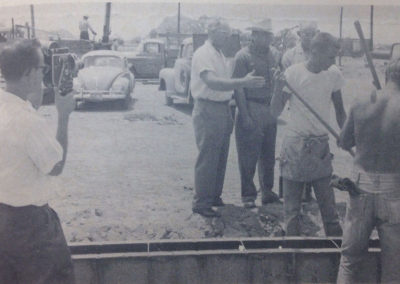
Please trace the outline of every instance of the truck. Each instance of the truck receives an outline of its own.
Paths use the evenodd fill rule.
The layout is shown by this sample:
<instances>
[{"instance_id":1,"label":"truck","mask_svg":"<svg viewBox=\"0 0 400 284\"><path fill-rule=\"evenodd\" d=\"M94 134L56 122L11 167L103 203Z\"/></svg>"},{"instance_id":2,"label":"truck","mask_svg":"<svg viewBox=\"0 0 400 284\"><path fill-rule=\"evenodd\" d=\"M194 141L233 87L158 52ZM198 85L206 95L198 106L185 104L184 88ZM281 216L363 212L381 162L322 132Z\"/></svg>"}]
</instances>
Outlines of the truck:
<instances>
[{"instance_id":1,"label":"truck","mask_svg":"<svg viewBox=\"0 0 400 284\"><path fill-rule=\"evenodd\" d=\"M134 75L136 79L147 79L158 78L159 73L162 68L167 67L167 63L168 53L164 41L159 39L153 38L145 39L137 46L136 51L125 51L123 52L127 59L130 66L130 70Z\"/></svg>"},{"instance_id":2,"label":"truck","mask_svg":"<svg viewBox=\"0 0 400 284\"><path fill-rule=\"evenodd\" d=\"M159 90L164 91L165 100L165 104L169 106L173 105L175 100L188 104L193 104L193 99L190 88L191 68L191 64L194 51L202 45L203 45L207 38L207 34L193 34L192 36L185 39L181 42L178 56L173 67L171 68L164 68L160 70L159 77ZM240 39L238 34L234 34L226 43L222 50L225 56L228 57L233 58L237 51L241 48L240 43Z\"/></svg>"}]
</instances>

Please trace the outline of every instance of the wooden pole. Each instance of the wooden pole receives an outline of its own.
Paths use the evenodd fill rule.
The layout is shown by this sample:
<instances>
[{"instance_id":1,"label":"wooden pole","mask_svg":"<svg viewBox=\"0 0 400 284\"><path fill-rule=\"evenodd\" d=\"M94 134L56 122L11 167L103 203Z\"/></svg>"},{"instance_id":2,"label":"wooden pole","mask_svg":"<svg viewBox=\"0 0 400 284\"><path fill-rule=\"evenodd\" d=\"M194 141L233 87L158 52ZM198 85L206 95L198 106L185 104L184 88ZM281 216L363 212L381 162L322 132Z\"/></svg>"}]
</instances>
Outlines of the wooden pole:
<instances>
[{"instance_id":1,"label":"wooden pole","mask_svg":"<svg viewBox=\"0 0 400 284\"><path fill-rule=\"evenodd\" d=\"M369 47L372 52L373 49L373 25L374 11L374 7L375 6L371 5L370 18L370 45Z\"/></svg>"},{"instance_id":2,"label":"wooden pole","mask_svg":"<svg viewBox=\"0 0 400 284\"><path fill-rule=\"evenodd\" d=\"M33 38L37 37L35 35L35 27L34 12L34 6L32 5L30 5L31 17L31 30L32 38Z\"/></svg>"},{"instance_id":3,"label":"wooden pole","mask_svg":"<svg viewBox=\"0 0 400 284\"><path fill-rule=\"evenodd\" d=\"M342 46L342 29L343 13L343 7L341 7L340 10L340 21L339 36L340 42ZM341 48L339 55L339 66L342 66L342 61L341 63L342 55L342 50Z\"/></svg>"},{"instance_id":4,"label":"wooden pole","mask_svg":"<svg viewBox=\"0 0 400 284\"><path fill-rule=\"evenodd\" d=\"M16 38L15 37L15 29L14 18L11 19L12 25L12 39Z\"/></svg>"},{"instance_id":5,"label":"wooden pole","mask_svg":"<svg viewBox=\"0 0 400 284\"><path fill-rule=\"evenodd\" d=\"M30 35L30 28L28 22L26 22L25 27L26 25L27 34L27 38L30 39L31 38Z\"/></svg>"},{"instance_id":6,"label":"wooden pole","mask_svg":"<svg viewBox=\"0 0 400 284\"><path fill-rule=\"evenodd\" d=\"M177 27L177 33L180 34L180 1L178 4L178 12Z\"/></svg>"}]
</instances>

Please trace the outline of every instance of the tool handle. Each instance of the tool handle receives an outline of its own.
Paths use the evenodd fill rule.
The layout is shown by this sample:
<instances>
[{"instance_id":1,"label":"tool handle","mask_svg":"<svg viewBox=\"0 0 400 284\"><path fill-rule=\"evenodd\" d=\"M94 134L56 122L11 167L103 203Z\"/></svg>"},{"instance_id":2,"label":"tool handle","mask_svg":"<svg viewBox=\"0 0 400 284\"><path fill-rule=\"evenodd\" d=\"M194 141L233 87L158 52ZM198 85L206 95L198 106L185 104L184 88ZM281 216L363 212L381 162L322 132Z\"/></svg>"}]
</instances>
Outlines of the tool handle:
<instances>
[{"instance_id":1,"label":"tool handle","mask_svg":"<svg viewBox=\"0 0 400 284\"><path fill-rule=\"evenodd\" d=\"M367 62L372 75L375 87L379 90L381 89L381 85L375 68L373 64L372 57L370 52L368 49L364 36L360 22L358 20L353 23L360 39L361 46L366 56Z\"/></svg>"},{"instance_id":2,"label":"tool handle","mask_svg":"<svg viewBox=\"0 0 400 284\"><path fill-rule=\"evenodd\" d=\"M303 104L317 119L337 140L339 140L339 136L333 128L325 121L323 119L304 99L293 89L287 81L285 81L285 84L288 89L292 92L292 94L296 96L296 98L300 100ZM350 149L347 151L351 154L350 155L354 157L355 155L356 154Z\"/></svg>"}]
</instances>

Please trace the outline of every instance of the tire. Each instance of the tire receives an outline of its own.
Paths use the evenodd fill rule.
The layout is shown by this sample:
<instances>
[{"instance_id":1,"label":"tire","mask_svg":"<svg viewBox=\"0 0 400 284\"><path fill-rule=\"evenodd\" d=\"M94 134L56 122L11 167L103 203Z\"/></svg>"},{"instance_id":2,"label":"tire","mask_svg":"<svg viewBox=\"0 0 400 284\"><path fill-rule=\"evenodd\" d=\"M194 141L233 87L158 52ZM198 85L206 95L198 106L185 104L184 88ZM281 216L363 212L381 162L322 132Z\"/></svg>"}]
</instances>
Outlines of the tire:
<instances>
[{"instance_id":1,"label":"tire","mask_svg":"<svg viewBox=\"0 0 400 284\"><path fill-rule=\"evenodd\" d=\"M167 95L167 91L165 91L165 104L168 106L172 106L173 104L173 99Z\"/></svg>"}]
</instances>

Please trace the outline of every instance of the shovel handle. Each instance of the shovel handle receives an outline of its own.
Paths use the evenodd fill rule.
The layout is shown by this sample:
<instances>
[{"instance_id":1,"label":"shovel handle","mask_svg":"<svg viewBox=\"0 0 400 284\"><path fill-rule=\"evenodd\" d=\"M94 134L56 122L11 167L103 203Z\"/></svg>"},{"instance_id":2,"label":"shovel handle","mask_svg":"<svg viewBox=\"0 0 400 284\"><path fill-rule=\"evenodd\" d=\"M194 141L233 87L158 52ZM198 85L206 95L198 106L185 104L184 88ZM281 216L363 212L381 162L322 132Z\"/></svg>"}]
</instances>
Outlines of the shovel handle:
<instances>
[{"instance_id":1,"label":"shovel handle","mask_svg":"<svg viewBox=\"0 0 400 284\"><path fill-rule=\"evenodd\" d=\"M339 140L339 136L331 126L325 121L323 119L304 99L291 87L289 83L285 80L285 84L286 86L295 96L317 119L337 140ZM350 150L347 150L353 158L355 155L355 154L352 149L348 149Z\"/></svg>"}]
</instances>

